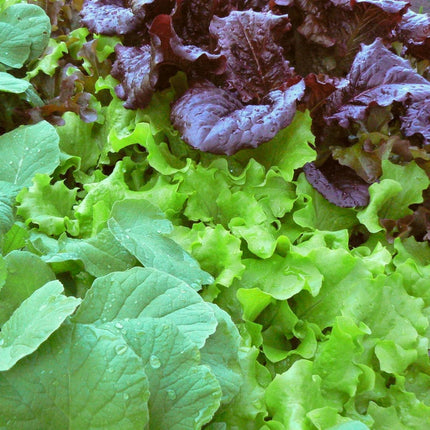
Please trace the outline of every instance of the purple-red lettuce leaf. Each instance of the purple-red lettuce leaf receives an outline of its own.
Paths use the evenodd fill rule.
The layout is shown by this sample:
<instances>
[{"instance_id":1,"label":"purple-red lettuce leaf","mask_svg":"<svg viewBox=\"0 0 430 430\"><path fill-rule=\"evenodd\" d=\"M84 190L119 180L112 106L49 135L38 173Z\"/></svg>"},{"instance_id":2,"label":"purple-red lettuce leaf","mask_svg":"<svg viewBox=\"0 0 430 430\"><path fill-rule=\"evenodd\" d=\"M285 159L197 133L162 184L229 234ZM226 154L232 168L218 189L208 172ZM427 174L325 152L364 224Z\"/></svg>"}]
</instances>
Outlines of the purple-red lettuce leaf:
<instances>
[{"instance_id":1,"label":"purple-red lettuce leaf","mask_svg":"<svg viewBox=\"0 0 430 430\"><path fill-rule=\"evenodd\" d=\"M208 74L221 74L225 71L226 60L223 55L213 54L195 45L185 45L182 39L177 35L173 26L171 15L165 15L159 14L153 21L149 30L151 37L153 63L156 65L164 64L177 67L183 71L188 72L192 69L195 73L205 76Z\"/></svg>"},{"instance_id":2,"label":"purple-red lettuce leaf","mask_svg":"<svg viewBox=\"0 0 430 430\"><path fill-rule=\"evenodd\" d=\"M283 56L282 47L276 42L291 26L287 15L276 16L270 12L255 12L251 10L245 11L233 11L226 18L213 17L210 27L210 32L218 40L218 49L227 59L225 78L227 88L237 90L243 102L254 100L258 101L271 91L279 88L289 79L293 76L293 70Z\"/></svg>"},{"instance_id":3,"label":"purple-red lettuce leaf","mask_svg":"<svg viewBox=\"0 0 430 430\"><path fill-rule=\"evenodd\" d=\"M297 0L289 12L294 27L299 33L294 40L290 40L289 44L295 44L294 48L297 71L303 75L310 73L329 73L341 76L348 71L353 59L359 48L361 43L371 43L376 37L391 38L392 33L402 18L408 7L408 3L404 1L324 0Z\"/></svg>"},{"instance_id":4,"label":"purple-red lettuce leaf","mask_svg":"<svg viewBox=\"0 0 430 430\"><path fill-rule=\"evenodd\" d=\"M308 182L321 194L330 202L340 207L353 207L366 206L369 201L369 185L361 178L356 174L354 170L348 167L340 165L337 161L329 158L322 166L318 167L313 163L308 163L303 167Z\"/></svg>"},{"instance_id":5,"label":"purple-red lettuce leaf","mask_svg":"<svg viewBox=\"0 0 430 430\"><path fill-rule=\"evenodd\" d=\"M323 106L327 98L335 91L344 87L348 84L347 80L343 78L334 77L324 74L309 73L304 79L306 86L306 92L303 101L304 104L307 109L314 110Z\"/></svg>"},{"instance_id":6,"label":"purple-red lettuce leaf","mask_svg":"<svg viewBox=\"0 0 430 430\"><path fill-rule=\"evenodd\" d=\"M204 75L224 73L225 65L225 56L209 53L196 46L184 44L175 31L172 24L172 17L168 15L158 15L153 21L149 31L151 38L151 45L143 45L139 47L128 47L117 45L116 50L117 58L113 66L112 75L121 82L116 89L117 96L125 101L124 107L132 109L143 108L147 106L155 90L168 84L168 80L177 70Z\"/></svg>"},{"instance_id":7,"label":"purple-red lettuce leaf","mask_svg":"<svg viewBox=\"0 0 430 430\"><path fill-rule=\"evenodd\" d=\"M180 132L184 140L193 147L206 152L231 155L243 148L255 147L271 139L282 129L289 125L293 118L296 111L296 102L303 96L305 88L304 80L284 90L275 90L268 93L261 101L260 105L244 105L239 98L232 93L216 86L208 81L195 83L172 107L171 116L171 121Z\"/></svg>"},{"instance_id":8,"label":"purple-red lettuce leaf","mask_svg":"<svg viewBox=\"0 0 430 430\"><path fill-rule=\"evenodd\" d=\"M214 15L221 16L227 16L229 12L237 7L236 1L226 0L176 0L176 5L172 14L173 24L178 35L183 39L185 43L196 45L202 47L209 48L211 41L209 30L210 23Z\"/></svg>"},{"instance_id":9,"label":"purple-red lettuce leaf","mask_svg":"<svg viewBox=\"0 0 430 430\"><path fill-rule=\"evenodd\" d=\"M109 35L121 35L131 33L137 31L142 25L141 19L135 15L129 6L127 0L85 0L80 14L82 22L91 32Z\"/></svg>"},{"instance_id":10,"label":"purple-red lettuce leaf","mask_svg":"<svg viewBox=\"0 0 430 430\"><path fill-rule=\"evenodd\" d=\"M69 111L77 114L85 122L89 123L97 120L97 112L91 105L91 93L84 91L87 78L82 71L69 62L65 64L61 64L61 68L53 78L44 74L38 74L32 81L45 102L43 106L31 108L27 111L34 123L38 122L44 119L53 124L60 125L64 125L64 120L61 118L64 113Z\"/></svg>"},{"instance_id":11,"label":"purple-red lettuce leaf","mask_svg":"<svg viewBox=\"0 0 430 430\"><path fill-rule=\"evenodd\" d=\"M382 106L389 106L395 102L402 103L406 113L400 117L402 124L401 128L406 137L415 134L420 134L423 138L425 144L430 143L430 82L416 72L410 65L408 61L394 54L385 47L379 38L370 45L363 45L361 51L357 54L347 78L349 82L348 86L335 92L327 99L325 117L329 125L335 123L347 128L351 121L363 121L366 117L369 107L377 105Z\"/></svg>"},{"instance_id":12,"label":"purple-red lettuce leaf","mask_svg":"<svg viewBox=\"0 0 430 430\"><path fill-rule=\"evenodd\" d=\"M120 84L116 86L115 91L117 95L121 100L125 100L124 106L127 108L134 108L147 105L151 99L152 95L155 90L155 83L151 83L150 79L151 63L151 49L150 45L144 45L140 47L129 47L118 44L115 48L116 58L111 72L112 76L120 81Z\"/></svg>"},{"instance_id":13,"label":"purple-red lettuce leaf","mask_svg":"<svg viewBox=\"0 0 430 430\"><path fill-rule=\"evenodd\" d=\"M408 52L420 59L430 59L430 14L419 14L409 10L404 16L397 28L395 35L396 39L401 41L406 47Z\"/></svg>"}]
</instances>

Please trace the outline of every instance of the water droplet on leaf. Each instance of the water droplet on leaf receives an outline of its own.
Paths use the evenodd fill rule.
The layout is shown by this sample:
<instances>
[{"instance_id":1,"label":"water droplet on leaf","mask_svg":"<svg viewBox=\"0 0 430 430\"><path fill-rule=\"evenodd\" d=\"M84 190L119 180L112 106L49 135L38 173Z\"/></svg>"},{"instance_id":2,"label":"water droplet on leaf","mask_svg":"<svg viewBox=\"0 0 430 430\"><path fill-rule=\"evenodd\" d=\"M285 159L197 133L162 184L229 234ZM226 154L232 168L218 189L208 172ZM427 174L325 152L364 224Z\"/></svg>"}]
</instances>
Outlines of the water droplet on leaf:
<instances>
[{"instance_id":1,"label":"water droplet on leaf","mask_svg":"<svg viewBox=\"0 0 430 430\"><path fill-rule=\"evenodd\" d=\"M155 355L151 355L149 362L151 367L154 369L158 369L161 365L160 359Z\"/></svg>"},{"instance_id":2,"label":"water droplet on leaf","mask_svg":"<svg viewBox=\"0 0 430 430\"><path fill-rule=\"evenodd\" d=\"M123 355L127 350L127 346L125 345L117 345L115 348L116 353L119 355Z\"/></svg>"}]
</instances>

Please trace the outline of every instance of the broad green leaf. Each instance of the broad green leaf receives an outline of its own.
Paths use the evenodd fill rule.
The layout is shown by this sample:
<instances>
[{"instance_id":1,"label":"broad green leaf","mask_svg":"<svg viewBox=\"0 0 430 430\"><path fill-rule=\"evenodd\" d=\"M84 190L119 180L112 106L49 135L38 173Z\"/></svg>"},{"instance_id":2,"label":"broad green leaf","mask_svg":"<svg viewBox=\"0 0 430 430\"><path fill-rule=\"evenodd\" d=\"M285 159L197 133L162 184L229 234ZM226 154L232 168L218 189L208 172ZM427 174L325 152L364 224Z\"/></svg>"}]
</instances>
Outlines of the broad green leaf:
<instances>
[{"instance_id":1,"label":"broad green leaf","mask_svg":"<svg viewBox=\"0 0 430 430\"><path fill-rule=\"evenodd\" d=\"M6 23L13 26L13 28L20 32L27 40L29 50L28 55L28 61L30 61L42 54L48 43L51 31L51 26L49 18L41 7L31 4L17 4L11 6L3 11L0 15L0 25ZM11 49L18 49L14 47Z\"/></svg>"},{"instance_id":2,"label":"broad green leaf","mask_svg":"<svg viewBox=\"0 0 430 430\"><path fill-rule=\"evenodd\" d=\"M2 63L9 68L21 68L28 58L30 54L30 47L31 43L28 39L27 35L17 28L1 19L1 14L0 16L0 63Z\"/></svg>"},{"instance_id":3,"label":"broad green leaf","mask_svg":"<svg viewBox=\"0 0 430 430\"><path fill-rule=\"evenodd\" d=\"M215 415L213 424L209 426L210 430L226 429L243 430L261 430L264 422L264 418L268 415L267 408L264 399L265 390L271 379L269 372L266 367L262 366L258 361L259 349L242 344L239 353L239 360L242 378L239 393L235 396L231 402L221 407Z\"/></svg>"},{"instance_id":4,"label":"broad green leaf","mask_svg":"<svg viewBox=\"0 0 430 430\"><path fill-rule=\"evenodd\" d=\"M145 427L148 417L147 403L149 396L148 381L143 369L142 360L129 348L120 335L104 329L85 325L66 324L52 335L34 354L19 361L11 370L0 374L0 428L62 430L115 430L119 429L132 430Z\"/></svg>"},{"instance_id":5,"label":"broad green leaf","mask_svg":"<svg viewBox=\"0 0 430 430\"><path fill-rule=\"evenodd\" d=\"M208 303L214 313L218 323L216 331L207 339L205 344L201 351L201 358L202 364L208 365L216 377L221 386L222 394L221 403L228 404L238 393L242 383L242 378L239 360L240 335L237 328L227 313L214 304ZM223 351L222 355L219 351Z\"/></svg>"},{"instance_id":6,"label":"broad green leaf","mask_svg":"<svg viewBox=\"0 0 430 430\"><path fill-rule=\"evenodd\" d=\"M23 79L19 79L8 73L4 72L0 72L0 91L8 92L18 94L23 93L31 87L31 83Z\"/></svg>"},{"instance_id":7,"label":"broad green leaf","mask_svg":"<svg viewBox=\"0 0 430 430\"><path fill-rule=\"evenodd\" d=\"M44 173L48 174L52 173L59 163L59 157L60 153L58 145L59 139L54 127L44 120L35 125L23 126L0 136L0 181L3 181L18 185L22 187L31 185L31 181L36 173Z\"/></svg>"},{"instance_id":8,"label":"broad green leaf","mask_svg":"<svg viewBox=\"0 0 430 430\"><path fill-rule=\"evenodd\" d=\"M15 201L15 199L19 191L20 187L10 183L0 180L0 244L2 236L12 227L14 221L14 213L13 208Z\"/></svg>"},{"instance_id":9,"label":"broad green leaf","mask_svg":"<svg viewBox=\"0 0 430 430\"><path fill-rule=\"evenodd\" d=\"M88 324L98 324L113 321L122 321L126 319L137 319L145 317L151 317L174 322L178 328L200 348L204 345L206 340L216 329L217 321L212 308L190 286L176 277L152 268L137 267L123 272L117 272L96 279L73 319L76 322Z\"/></svg>"},{"instance_id":10,"label":"broad green leaf","mask_svg":"<svg viewBox=\"0 0 430 430\"><path fill-rule=\"evenodd\" d=\"M108 222L109 228L117 240L145 266L154 268L171 274L186 282L196 289L200 289L201 285L211 283L213 279L209 274L201 270L197 262L175 242L163 235L171 232L173 228L171 224L157 208L145 200L127 199L115 203L112 209L111 216Z\"/></svg>"},{"instance_id":11,"label":"broad green leaf","mask_svg":"<svg viewBox=\"0 0 430 430\"><path fill-rule=\"evenodd\" d=\"M4 257L6 263L7 275L5 283L3 287L0 291L0 325L6 322L23 301L29 297L38 289L50 281L55 280L55 276L50 267L37 256L26 251L13 251Z\"/></svg>"},{"instance_id":12,"label":"broad green leaf","mask_svg":"<svg viewBox=\"0 0 430 430\"><path fill-rule=\"evenodd\" d=\"M164 430L199 429L210 420L220 404L221 390L218 382L211 370L206 366L200 365L200 355L197 347L171 322L148 318L125 321L114 328L122 335L129 348L135 352L142 360L149 383L149 390L151 394L148 402L149 420L148 428L152 430Z\"/></svg>"},{"instance_id":13,"label":"broad green leaf","mask_svg":"<svg viewBox=\"0 0 430 430\"><path fill-rule=\"evenodd\" d=\"M354 397L357 392L360 379L363 372L362 368L355 363L362 351L360 344L364 336L371 333L370 329L364 324L356 325L352 319L344 317L338 317L334 325L329 338L326 342L320 342L314 363L313 373L321 376L321 388L327 397L345 402L350 398Z\"/></svg>"},{"instance_id":14,"label":"broad green leaf","mask_svg":"<svg viewBox=\"0 0 430 430\"><path fill-rule=\"evenodd\" d=\"M87 272L94 276L98 277L103 276L115 271L124 271L134 266L136 262L135 258L125 249L118 243L108 229L104 229L96 236L86 239L73 239L63 235L59 239L57 243L57 247L47 254L40 257L45 261L51 263L62 262L70 260L81 260Z\"/></svg>"},{"instance_id":15,"label":"broad green leaf","mask_svg":"<svg viewBox=\"0 0 430 430\"><path fill-rule=\"evenodd\" d=\"M81 300L73 297L67 297L63 295L63 287L59 281L52 281L37 290L18 307L7 322L3 325L0 334L0 371L5 371L10 369L19 360L35 351L53 332L57 330L66 318L73 313Z\"/></svg>"}]
</instances>

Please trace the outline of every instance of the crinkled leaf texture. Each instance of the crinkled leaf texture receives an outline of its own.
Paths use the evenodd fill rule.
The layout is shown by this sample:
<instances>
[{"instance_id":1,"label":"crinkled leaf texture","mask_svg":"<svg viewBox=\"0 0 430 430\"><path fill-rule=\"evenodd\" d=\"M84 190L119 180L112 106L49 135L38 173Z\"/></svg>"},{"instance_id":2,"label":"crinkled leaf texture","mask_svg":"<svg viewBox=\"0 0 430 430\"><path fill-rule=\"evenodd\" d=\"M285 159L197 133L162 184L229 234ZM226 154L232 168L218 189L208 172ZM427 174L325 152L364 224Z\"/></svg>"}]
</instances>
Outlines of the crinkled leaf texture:
<instances>
[{"instance_id":1,"label":"crinkled leaf texture","mask_svg":"<svg viewBox=\"0 0 430 430\"><path fill-rule=\"evenodd\" d=\"M139 47L129 47L117 45L115 50L117 57L112 70L112 75L121 82L116 88L116 92L119 98L126 101L124 107L134 109L146 107L157 87L165 85L174 70L182 70L188 72L191 68L195 72L202 74L210 73L221 74L225 68L225 56L210 53L194 45L185 45L176 33L172 23L172 17L168 15L158 15L153 21L149 30L151 37L151 45L145 44Z\"/></svg>"},{"instance_id":2,"label":"crinkled leaf texture","mask_svg":"<svg viewBox=\"0 0 430 430\"><path fill-rule=\"evenodd\" d=\"M404 1L370 0L302 0L295 2L293 9L296 13L291 13L293 25L297 28L297 32L302 36L301 47L296 53L296 67L301 74L326 72L340 76L347 72L356 53L359 49L360 43L370 43L377 37L389 38L407 10L408 3Z\"/></svg>"},{"instance_id":3,"label":"crinkled leaf texture","mask_svg":"<svg viewBox=\"0 0 430 430\"><path fill-rule=\"evenodd\" d=\"M409 10L403 17L403 18L396 30L396 37L405 44L409 52L418 58L426 59L430 59L430 16L428 13L420 14Z\"/></svg>"},{"instance_id":4,"label":"crinkled leaf texture","mask_svg":"<svg viewBox=\"0 0 430 430\"><path fill-rule=\"evenodd\" d=\"M126 4L123 0L86 0L81 11L82 23L89 28L92 32L109 35L130 33L139 29L141 21Z\"/></svg>"},{"instance_id":5,"label":"crinkled leaf texture","mask_svg":"<svg viewBox=\"0 0 430 430\"><path fill-rule=\"evenodd\" d=\"M315 163L307 163L304 167L304 171L307 179L311 185L329 201L334 204L341 207L348 207L367 206L369 199L369 185L355 173L353 169L341 165L333 160L329 160L320 167L316 167Z\"/></svg>"},{"instance_id":6,"label":"crinkled leaf texture","mask_svg":"<svg viewBox=\"0 0 430 430\"><path fill-rule=\"evenodd\" d=\"M210 32L218 40L218 50L228 58L226 73L226 82L229 89L237 90L242 101L259 100L272 90L279 88L294 74L283 56L282 48L275 40L282 38L283 33L290 29L289 19L287 15L278 16L268 12L264 13L248 10L246 11L233 11L226 18L213 17L210 27Z\"/></svg>"},{"instance_id":7,"label":"crinkled leaf texture","mask_svg":"<svg viewBox=\"0 0 430 430\"><path fill-rule=\"evenodd\" d=\"M231 155L243 148L255 147L270 140L282 129L290 124L296 111L296 102L303 96L305 88L303 80L285 90L275 90L268 93L262 100L260 104L252 105L245 105L231 93L216 86L209 81L205 81L194 84L172 107L171 118L173 124L180 132L184 140L193 147L208 152Z\"/></svg>"},{"instance_id":8,"label":"crinkled leaf texture","mask_svg":"<svg viewBox=\"0 0 430 430\"><path fill-rule=\"evenodd\" d=\"M355 59L347 78L351 84L333 93L327 100L327 109L325 117L329 124L337 122L343 127L347 128L351 121L361 121L365 119L368 108L376 104L380 106L389 106L394 102L401 102L407 112L401 118L403 131L408 137L417 134L422 136L426 144L430 143L430 83L416 72L407 61L389 51L383 44L382 40L378 39L370 45L363 45L361 50Z\"/></svg>"}]
</instances>

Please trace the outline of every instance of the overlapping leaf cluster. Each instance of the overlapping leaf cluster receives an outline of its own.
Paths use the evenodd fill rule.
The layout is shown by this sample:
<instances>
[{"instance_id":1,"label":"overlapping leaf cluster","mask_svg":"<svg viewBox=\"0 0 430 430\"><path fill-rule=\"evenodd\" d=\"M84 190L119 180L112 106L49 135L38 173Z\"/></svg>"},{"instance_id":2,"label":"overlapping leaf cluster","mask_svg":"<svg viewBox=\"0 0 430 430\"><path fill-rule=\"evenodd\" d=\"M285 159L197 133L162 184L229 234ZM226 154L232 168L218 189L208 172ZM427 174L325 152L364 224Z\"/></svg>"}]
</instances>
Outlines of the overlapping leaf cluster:
<instances>
[{"instance_id":1,"label":"overlapping leaf cluster","mask_svg":"<svg viewBox=\"0 0 430 430\"><path fill-rule=\"evenodd\" d=\"M368 186L381 178L381 160L390 157L402 164L416 158L422 166L428 158L426 149L429 139L428 106L430 83L418 72L428 67L430 47L430 23L428 15L412 12L407 1L268 1L254 2L224 1L207 4L196 0L136 2L101 0L86 0L82 11L83 23L96 33L123 35L123 44L116 47L116 60L111 74L121 82L116 88L117 95L124 100L127 108L144 108L155 91L166 86L170 77L179 69L187 73L191 87L172 105L171 120L185 141L199 150L230 155L245 147L255 147L270 140L291 122L298 103L300 109L312 109L313 131L317 137L318 161L305 169L308 180L331 202L344 207L367 206L369 199ZM394 235L411 233L420 238L426 236L430 223L427 206L420 206L412 218L387 221ZM389 50L397 42L397 53ZM413 60L412 65L401 57Z\"/></svg>"},{"instance_id":2,"label":"overlapping leaf cluster","mask_svg":"<svg viewBox=\"0 0 430 430\"><path fill-rule=\"evenodd\" d=\"M38 121L39 115L1 121L0 156L0 426L7 429L62 428L311 430L424 429L430 420L429 297L430 255L428 243L392 235L410 218L418 229L417 213L423 214L429 182L421 136L406 137L400 129L420 99L402 92L399 76L385 74L404 106L384 105L385 87L368 87L355 61L348 78L357 77L357 91L346 85L332 93L322 109L333 124L326 135L314 135L319 126L316 110L295 112L289 123L267 143L226 156L195 150L184 142L170 119L172 104L199 91L231 92L223 78L189 87L192 76L156 68L169 88L153 93L146 109L128 110L117 95L119 82L109 74L119 37L90 35L88 30L75 24L80 3L57 0L44 4L55 30L43 54L7 71L9 82L24 89L12 101L23 112L33 111L26 92L33 85L39 92L42 118L53 101L45 92L70 66L70 76L77 76L74 95L89 93L94 116L88 119L80 109L55 110L48 120L63 123L54 127L45 121L19 127L23 120ZM301 28L304 44L314 25L326 45L334 26L323 29L324 14L308 2L271 1L272 12L264 11L265 2L245 2L237 6L238 12L274 14L277 23L277 8L289 8L291 27L284 35L283 47L294 28ZM341 176L362 194L369 190L368 206L342 207L329 202L307 180L313 174L322 188ZM355 60L380 55L420 92L426 78L387 48L383 39L365 45ZM346 24L360 8L384 8L387 19L407 11L403 2L331 2L329 8L342 8ZM316 103L330 94L342 81L309 74L303 81L307 87L302 103ZM326 145L348 121L348 132L357 125L356 116L365 127L355 136L367 149L365 158L355 145ZM364 190L331 159L322 167L312 163L328 149L335 160L346 159L366 184ZM182 40L193 39L213 53L192 24L176 34ZM157 19L156 2L129 2ZM136 49L146 32L123 36L124 45ZM342 45L323 46L324 60L343 50ZM381 103L363 110L367 92ZM182 2L184 17L202 13ZM357 198L338 185L338 199ZM174 10L173 2L164 2L164 17ZM275 93L291 94L296 83ZM122 3L110 2L112 17ZM264 106L240 99L241 106ZM232 11L220 8L222 20ZM418 49L418 40L404 49ZM344 68L344 54L335 69ZM137 14L128 13L130 23Z\"/></svg>"}]
</instances>

